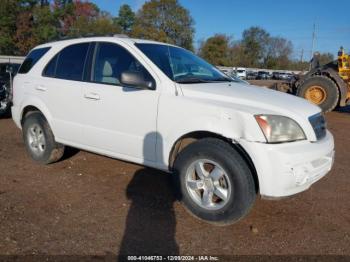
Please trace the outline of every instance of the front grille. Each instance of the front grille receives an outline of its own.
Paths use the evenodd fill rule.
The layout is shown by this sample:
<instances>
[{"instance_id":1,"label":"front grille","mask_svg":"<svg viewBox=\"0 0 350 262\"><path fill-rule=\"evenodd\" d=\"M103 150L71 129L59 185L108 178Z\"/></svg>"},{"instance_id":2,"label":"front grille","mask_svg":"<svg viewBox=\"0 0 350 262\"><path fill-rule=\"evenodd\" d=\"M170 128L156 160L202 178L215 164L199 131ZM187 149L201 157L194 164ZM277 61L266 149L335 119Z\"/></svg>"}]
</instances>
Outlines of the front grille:
<instances>
[{"instance_id":1,"label":"front grille","mask_svg":"<svg viewBox=\"0 0 350 262\"><path fill-rule=\"evenodd\" d=\"M324 116L320 113L309 117L309 120L313 128L316 135L317 140L319 140L325 137L326 135L326 122Z\"/></svg>"}]
</instances>

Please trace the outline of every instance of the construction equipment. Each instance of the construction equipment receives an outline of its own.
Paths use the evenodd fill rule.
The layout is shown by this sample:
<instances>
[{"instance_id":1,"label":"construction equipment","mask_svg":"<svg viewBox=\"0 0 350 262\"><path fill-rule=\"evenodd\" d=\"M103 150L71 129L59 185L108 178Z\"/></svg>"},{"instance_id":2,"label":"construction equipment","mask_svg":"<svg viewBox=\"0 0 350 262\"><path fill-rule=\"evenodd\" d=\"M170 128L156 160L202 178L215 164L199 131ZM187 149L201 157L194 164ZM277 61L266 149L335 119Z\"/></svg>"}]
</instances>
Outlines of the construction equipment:
<instances>
[{"instance_id":1,"label":"construction equipment","mask_svg":"<svg viewBox=\"0 0 350 262\"><path fill-rule=\"evenodd\" d=\"M346 54L342 46L338 53L338 59L330 63L312 69L306 74L295 78L289 82L281 83L276 84L275 89L280 91L294 94L304 98L321 107L322 111L327 112L331 111L338 106L343 107L350 103L350 55Z\"/></svg>"},{"instance_id":2,"label":"construction equipment","mask_svg":"<svg viewBox=\"0 0 350 262\"><path fill-rule=\"evenodd\" d=\"M10 63L0 63L0 118L3 117L8 116L10 112L10 110L12 99L12 81L15 74L16 74L20 64Z\"/></svg>"}]
</instances>

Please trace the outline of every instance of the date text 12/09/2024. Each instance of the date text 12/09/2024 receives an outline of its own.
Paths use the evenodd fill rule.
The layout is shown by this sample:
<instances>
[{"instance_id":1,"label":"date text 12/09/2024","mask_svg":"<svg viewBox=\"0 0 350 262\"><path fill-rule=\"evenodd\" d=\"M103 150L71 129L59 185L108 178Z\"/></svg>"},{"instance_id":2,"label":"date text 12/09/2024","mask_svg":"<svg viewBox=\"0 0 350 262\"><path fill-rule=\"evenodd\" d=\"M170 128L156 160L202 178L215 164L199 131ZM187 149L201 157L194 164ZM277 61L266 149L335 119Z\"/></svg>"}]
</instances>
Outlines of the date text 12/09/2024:
<instances>
[{"instance_id":1,"label":"date text 12/09/2024","mask_svg":"<svg viewBox=\"0 0 350 262\"><path fill-rule=\"evenodd\" d=\"M200 256L127 256L127 260L130 261L219 261L219 258L216 256L198 255Z\"/></svg>"}]
</instances>

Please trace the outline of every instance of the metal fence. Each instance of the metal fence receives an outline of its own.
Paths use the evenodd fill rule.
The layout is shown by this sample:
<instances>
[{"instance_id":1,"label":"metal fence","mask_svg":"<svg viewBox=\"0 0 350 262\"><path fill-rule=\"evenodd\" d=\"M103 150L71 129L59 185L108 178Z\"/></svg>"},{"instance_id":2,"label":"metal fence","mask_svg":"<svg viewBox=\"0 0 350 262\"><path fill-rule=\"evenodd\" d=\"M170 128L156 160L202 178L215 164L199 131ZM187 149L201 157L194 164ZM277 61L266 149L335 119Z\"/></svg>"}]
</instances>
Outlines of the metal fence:
<instances>
[{"instance_id":1,"label":"metal fence","mask_svg":"<svg viewBox=\"0 0 350 262\"><path fill-rule=\"evenodd\" d=\"M20 64L24 61L25 57L21 56L10 56L0 55L0 63L20 63Z\"/></svg>"}]
</instances>

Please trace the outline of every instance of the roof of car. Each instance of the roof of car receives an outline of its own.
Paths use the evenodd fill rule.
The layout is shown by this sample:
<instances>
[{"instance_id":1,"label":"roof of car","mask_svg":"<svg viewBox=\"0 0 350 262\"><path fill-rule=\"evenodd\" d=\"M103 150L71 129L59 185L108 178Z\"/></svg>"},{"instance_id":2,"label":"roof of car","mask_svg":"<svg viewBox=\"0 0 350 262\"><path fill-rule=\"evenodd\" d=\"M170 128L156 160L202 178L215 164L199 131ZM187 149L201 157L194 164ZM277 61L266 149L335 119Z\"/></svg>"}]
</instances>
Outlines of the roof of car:
<instances>
[{"instance_id":1,"label":"roof of car","mask_svg":"<svg viewBox=\"0 0 350 262\"><path fill-rule=\"evenodd\" d=\"M91 37L80 37L68 39L64 39L39 45L34 48L38 48L49 47L56 45L60 45L62 44L67 45L77 43L87 42L96 41L110 41L112 42L116 40L122 41L124 42L133 44L138 43L159 44L164 45L168 45L173 46L173 45L166 43L150 40L131 38L125 36L121 36L115 35L117 36L101 36L95 37L97 36Z\"/></svg>"}]
</instances>

